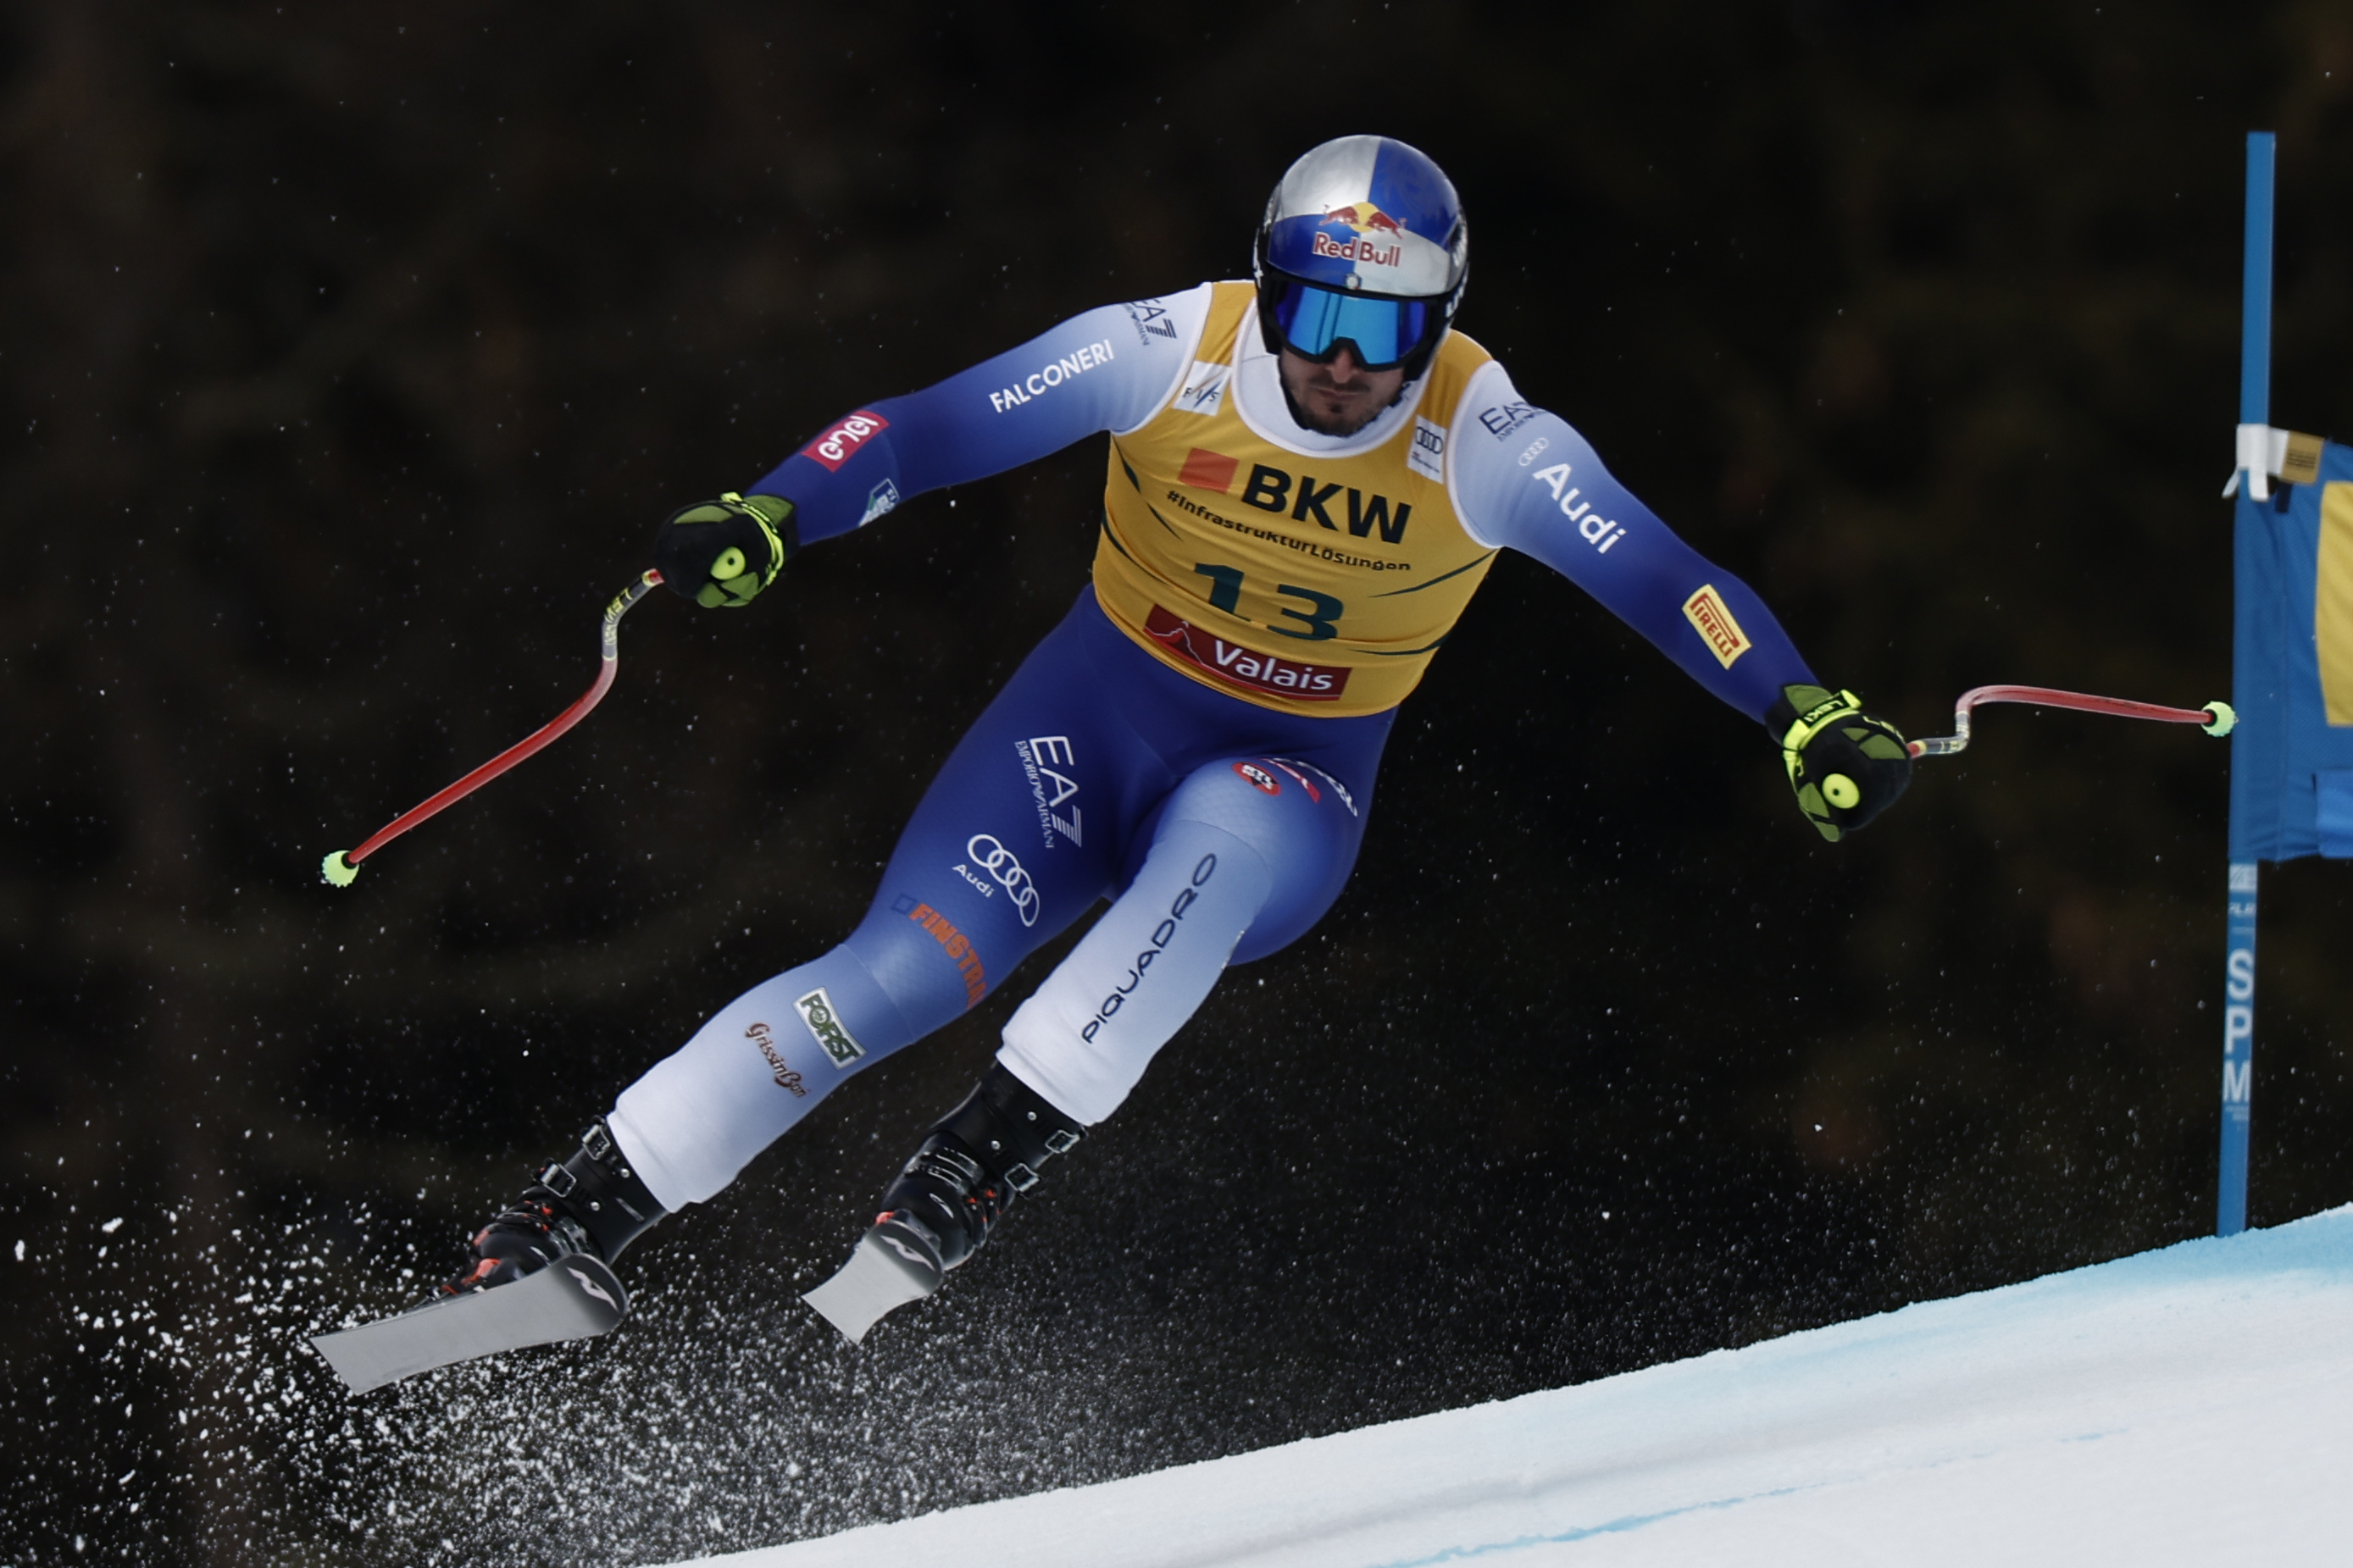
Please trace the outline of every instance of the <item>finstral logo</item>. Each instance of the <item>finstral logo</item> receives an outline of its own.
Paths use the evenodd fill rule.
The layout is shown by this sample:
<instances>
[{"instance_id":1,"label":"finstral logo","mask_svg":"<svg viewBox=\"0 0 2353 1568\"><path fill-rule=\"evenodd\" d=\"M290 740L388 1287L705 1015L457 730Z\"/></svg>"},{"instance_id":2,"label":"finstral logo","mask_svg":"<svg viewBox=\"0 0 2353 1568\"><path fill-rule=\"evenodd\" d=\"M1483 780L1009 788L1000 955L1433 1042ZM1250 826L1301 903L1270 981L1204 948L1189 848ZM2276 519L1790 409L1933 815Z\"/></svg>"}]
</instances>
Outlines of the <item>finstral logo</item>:
<instances>
[{"instance_id":1,"label":"finstral logo","mask_svg":"<svg viewBox=\"0 0 2353 1568\"><path fill-rule=\"evenodd\" d=\"M776 1046L771 1029L765 1022L754 1022L744 1032L746 1037L754 1042L771 1069L774 1081L797 1098L806 1097L807 1092L804 1078L787 1063Z\"/></svg>"},{"instance_id":2,"label":"finstral logo","mask_svg":"<svg viewBox=\"0 0 2353 1568\"><path fill-rule=\"evenodd\" d=\"M803 449L801 455L811 458L830 471L837 471L854 455L860 445L889 426L889 421L871 411L861 410L845 417L821 433Z\"/></svg>"},{"instance_id":3,"label":"finstral logo","mask_svg":"<svg viewBox=\"0 0 2353 1568\"><path fill-rule=\"evenodd\" d=\"M893 899L892 912L902 914L929 933L957 968L965 986L968 1009L985 997L988 988L984 965L976 947L969 938L930 904L902 894Z\"/></svg>"},{"instance_id":4,"label":"finstral logo","mask_svg":"<svg viewBox=\"0 0 2353 1568\"><path fill-rule=\"evenodd\" d=\"M845 1067L867 1054L842 1024L827 991L821 986L797 1000L795 1005L813 1037L837 1067Z\"/></svg>"}]
</instances>

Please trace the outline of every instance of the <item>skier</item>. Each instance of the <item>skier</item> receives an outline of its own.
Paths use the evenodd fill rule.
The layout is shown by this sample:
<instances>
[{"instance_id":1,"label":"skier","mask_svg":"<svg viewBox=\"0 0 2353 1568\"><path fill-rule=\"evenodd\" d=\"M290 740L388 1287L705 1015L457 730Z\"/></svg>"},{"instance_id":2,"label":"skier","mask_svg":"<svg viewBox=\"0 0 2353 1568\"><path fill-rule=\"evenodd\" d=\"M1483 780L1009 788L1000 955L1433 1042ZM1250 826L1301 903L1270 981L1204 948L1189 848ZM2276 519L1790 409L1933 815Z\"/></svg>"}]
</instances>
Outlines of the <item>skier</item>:
<instances>
[{"instance_id":1,"label":"skier","mask_svg":"<svg viewBox=\"0 0 2353 1568\"><path fill-rule=\"evenodd\" d=\"M1098 433L1111 434L1103 512L1091 584L955 747L905 828L864 920L842 944L744 993L619 1096L612 1111L478 1235L448 1296L492 1289L583 1251L608 1261L666 1213L710 1198L843 1079L973 1007L1023 958L1105 898L1110 909L1009 1019L996 1062L892 1178L849 1268L810 1299L851 1338L969 1258L1044 1166L1112 1114L1229 965L1269 955L1306 933L1335 899L1353 867L1389 727L1502 547L1525 551L1572 580L1779 743L1800 808L1827 840L1867 824L1905 788L1910 765L1901 736L1845 691L1820 686L1758 597L1691 550L1617 481L1567 422L1523 400L1498 362L1451 325L1467 277L1467 234L1457 193L1431 159L1391 138L1351 135L1312 149L1281 178L1257 233L1252 279L1098 309L928 389L860 407L835 421L752 489L676 511L659 526L654 557L670 586L707 607L748 605L806 545L872 522L920 492L1001 472Z\"/></svg>"}]
</instances>

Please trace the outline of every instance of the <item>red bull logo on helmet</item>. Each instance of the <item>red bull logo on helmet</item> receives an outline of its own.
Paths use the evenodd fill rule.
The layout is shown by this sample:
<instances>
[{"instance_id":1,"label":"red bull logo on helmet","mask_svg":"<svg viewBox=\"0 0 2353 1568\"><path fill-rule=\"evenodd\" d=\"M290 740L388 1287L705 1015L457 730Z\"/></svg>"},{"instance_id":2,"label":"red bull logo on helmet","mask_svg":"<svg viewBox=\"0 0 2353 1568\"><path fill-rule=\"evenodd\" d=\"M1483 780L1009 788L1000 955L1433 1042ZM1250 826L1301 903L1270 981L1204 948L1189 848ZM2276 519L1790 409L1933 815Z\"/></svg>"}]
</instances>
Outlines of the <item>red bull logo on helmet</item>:
<instances>
[{"instance_id":1,"label":"red bull logo on helmet","mask_svg":"<svg viewBox=\"0 0 2353 1568\"><path fill-rule=\"evenodd\" d=\"M1324 222L1343 222L1361 233L1384 233L1395 236L1405 232L1396 220L1369 203L1349 205L1331 209L1324 216Z\"/></svg>"},{"instance_id":2,"label":"red bull logo on helmet","mask_svg":"<svg viewBox=\"0 0 2353 1568\"><path fill-rule=\"evenodd\" d=\"M1401 240L1406 232L1398 221L1366 201L1331 208L1324 215L1311 241L1312 253L1316 257L1345 260L1363 265L1396 267L1404 259ZM1345 226L1351 233L1348 238L1339 238L1325 231L1332 226ZM1388 237L1388 243L1382 243L1379 237Z\"/></svg>"}]
</instances>

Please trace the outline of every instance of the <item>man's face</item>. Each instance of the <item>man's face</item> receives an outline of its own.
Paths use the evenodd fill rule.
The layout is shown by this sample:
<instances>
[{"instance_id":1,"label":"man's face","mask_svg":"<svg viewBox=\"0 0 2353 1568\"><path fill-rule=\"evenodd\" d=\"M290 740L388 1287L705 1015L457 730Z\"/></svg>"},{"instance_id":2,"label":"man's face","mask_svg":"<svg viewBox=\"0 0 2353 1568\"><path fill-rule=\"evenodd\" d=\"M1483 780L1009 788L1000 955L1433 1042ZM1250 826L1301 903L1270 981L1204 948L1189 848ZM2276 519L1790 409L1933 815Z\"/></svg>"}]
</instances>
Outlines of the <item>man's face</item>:
<instances>
[{"instance_id":1,"label":"man's face","mask_svg":"<svg viewBox=\"0 0 2353 1568\"><path fill-rule=\"evenodd\" d=\"M1374 372L1366 369L1345 341L1329 364L1318 364L1287 346L1281 353L1279 369L1282 382L1311 430L1328 436L1346 437L1363 429L1398 397L1406 375L1402 365Z\"/></svg>"}]
</instances>

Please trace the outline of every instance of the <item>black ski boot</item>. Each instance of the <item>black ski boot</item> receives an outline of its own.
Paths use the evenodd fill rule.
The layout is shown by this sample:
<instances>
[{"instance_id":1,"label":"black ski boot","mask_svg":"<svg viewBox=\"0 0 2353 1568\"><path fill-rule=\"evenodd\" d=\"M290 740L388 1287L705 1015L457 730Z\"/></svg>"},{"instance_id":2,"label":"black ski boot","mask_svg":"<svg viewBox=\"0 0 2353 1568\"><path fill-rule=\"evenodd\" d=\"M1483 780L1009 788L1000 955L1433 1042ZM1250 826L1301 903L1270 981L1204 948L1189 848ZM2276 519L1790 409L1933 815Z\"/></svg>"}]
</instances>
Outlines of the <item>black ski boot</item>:
<instances>
[{"instance_id":1,"label":"black ski boot","mask_svg":"<svg viewBox=\"0 0 2353 1568\"><path fill-rule=\"evenodd\" d=\"M882 1209L844 1269L806 1299L855 1342L884 1312L937 1290L948 1272L971 1258L1018 1195L1037 1184L1039 1166L1075 1146L1084 1130L1002 1066L994 1064L967 1100L939 1122L882 1194Z\"/></svg>"},{"instance_id":2,"label":"black ski boot","mask_svg":"<svg viewBox=\"0 0 2353 1568\"><path fill-rule=\"evenodd\" d=\"M468 1270L438 1287L438 1296L452 1296L511 1283L567 1255L586 1252L609 1264L622 1249L666 1214L625 1160L601 1119L584 1132L581 1148L567 1160L548 1164L516 1204L499 1213L471 1238Z\"/></svg>"}]
</instances>

